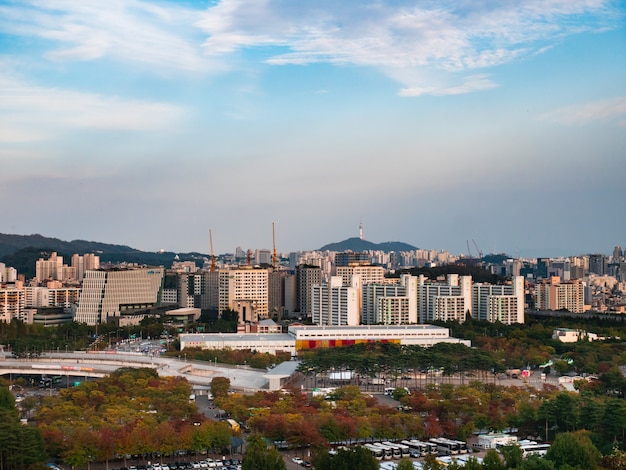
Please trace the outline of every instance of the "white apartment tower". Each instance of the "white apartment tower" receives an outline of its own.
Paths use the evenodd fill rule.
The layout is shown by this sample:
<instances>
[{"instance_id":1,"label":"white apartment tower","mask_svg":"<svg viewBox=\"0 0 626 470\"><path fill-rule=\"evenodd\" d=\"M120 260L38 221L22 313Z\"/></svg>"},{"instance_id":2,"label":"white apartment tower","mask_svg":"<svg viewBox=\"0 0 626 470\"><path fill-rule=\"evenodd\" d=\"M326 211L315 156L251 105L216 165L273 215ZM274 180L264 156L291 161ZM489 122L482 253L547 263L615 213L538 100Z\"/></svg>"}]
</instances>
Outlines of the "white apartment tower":
<instances>
[{"instance_id":1,"label":"white apartment tower","mask_svg":"<svg viewBox=\"0 0 626 470\"><path fill-rule=\"evenodd\" d=\"M445 282L436 281L428 283L426 277L420 274L418 282L418 315L420 323L429 323L436 320L448 321L453 320L461 322L465 320L468 313L471 315L472 307L472 280L471 276L460 276L456 274L449 274Z\"/></svg>"},{"instance_id":2,"label":"white apartment tower","mask_svg":"<svg viewBox=\"0 0 626 470\"><path fill-rule=\"evenodd\" d=\"M84 276L84 272L88 270L95 270L99 269L100 265L100 259L98 255L88 253L83 255L73 254L71 261L71 266L76 269L76 279L80 282Z\"/></svg>"},{"instance_id":3,"label":"white apartment tower","mask_svg":"<svg viewBox=\"0 0 626 470\"><path fill-rule=\"evenodd\" d=\"M332 276L329 283L320 284L313 286L311 303L313 324L321 326L354 326L359 325L360 316L359 313L359 307L358 288L343 285L342 278L338 276Z\"/></svg>"},{"instance_id":4,"label":"white apartment tower","mask_svg":"<svg viewBox=\"0 0 626 470\"><path fill-rule=\"evenodd\" d=\"M416 324L418 321L417 310L417 277L408 275L403 275L396 283L372 284L366 284L362 286L361 301L362 299L361 324L383 324L387 325L410 324Z\"/></svg>"},{"instance_id":5,"label":"white apartment tower","mask_svg":"<svg viewBox=\"0 0 626 470\"><path fill-rule=\"evenodd\" d=\"M228 309L236 309L236 301L254 301L258 318L268 318L268 269L257 269L242 267L237 269L223 270L219 270L219 294L218 309L219 313Z\"/></svg>"},{"instance_id":6,"label":"white apartment tower","mask_svg":"<svg viewBox=\"0 0 626 470\"><path fill-rule=\"evenodd\" d=\"M39 258L36 262L36 277L39 282L49 279L58 280L63 280L62 277L63 257L58 255L54 251L48 259Z\"/></svg>"},{"instance_id":7,"label":"white apartment tower","mask_svg":"<svg viewBox=\"0 0 626 470\"><path fill-rule=\"evenodd\" d=\"M153 268L147 268L116 270L91 270L85 271L82 288L75 317L76 322L93 325L111 320L137 309L152 307L160 302L160 292L163 284L164 270L161 266Z\"/></svg>"},{"instance_id":8,"label":"white apartment tower","mask_svg":"<svg viewBox=\"0 0 626 470\"><path fill-rule=\"evenodd\" d=\"M499 285L476 283L472 285L473 308L472 313L474 319L492 322L500 322L505 324L524 323L524 278L521 276L514 276L512 280L511 284Z\"/></svg>"}]
</instances>

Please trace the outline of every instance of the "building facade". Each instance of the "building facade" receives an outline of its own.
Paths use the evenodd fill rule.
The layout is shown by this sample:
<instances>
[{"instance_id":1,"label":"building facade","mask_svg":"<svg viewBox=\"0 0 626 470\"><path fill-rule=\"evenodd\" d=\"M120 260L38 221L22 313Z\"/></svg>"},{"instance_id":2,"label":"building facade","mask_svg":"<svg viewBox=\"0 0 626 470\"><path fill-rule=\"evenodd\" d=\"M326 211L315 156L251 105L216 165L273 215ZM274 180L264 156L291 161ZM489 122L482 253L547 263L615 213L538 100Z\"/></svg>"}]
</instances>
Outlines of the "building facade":
<instances>
[{"instance_id":1,"label":"building facade","mask_svg":"<svg viewBox=\"0 0 626 470\"><path fill-rule=\"evenodd\" d=\"M497 285L474 283L472 286L472 299L473 303L472 314L473 318L480 320L485 320L491 322L500 322L504 324L524 323L524 309L525 303L524 278L520 276L516 276L512 280L511 284Z\"/></svg>"},{"instance_id":2,"label":"building facade","mask_svg":"<svg viewBox=\"0 0 626 470\"><path fill-rule=\"evenodd\" d=\"M312 311L312 322L316 325L359 325L360 318L358 290L355 287L343 285L341 276L332 276L329 283L324 283L313 286L311 303Z\"/></svg>"},{"instance_id":3,"label":"building facade","mask_svg":"<svg viewBox=\"0 0 626 470\"><path fill-rule=\"evenodd\" d=\"M153 268L122 269L112 270L94 270L86 271L75 317L76 322L92 325L113 320L137 310L150 308L160 303L160 293L162 288L164 276L164 268L160 267Z\"/></svg>"},{"instance_id":4,"label":"building facade","mask_svg":"<svg viewBox=\"0 0 626 470\"><path fill-rule=\"evenodd\" d=\"M583 313L585 309L584 306L584 284L579 280L574 280L562 283L559 277L554 276L535 285L535 305L538 310L565 310L576 313Z\"/></svg>"},{"instance_id":5,"label":"building facade","mask_svg":"<svg viewBox=\"0 0 626 470\"><path fill-rule=\"evenodd\" d=\"M429 323L436 320L447 321L457 321L461 322L465 321L467 315L471 315L472 311L472 280L471 276L460 276L456 274L449 274L444 282L438 281L428 282L424 275L420 275L418 279L418 315L420 323Z\"/></svg>"}]
</instances>

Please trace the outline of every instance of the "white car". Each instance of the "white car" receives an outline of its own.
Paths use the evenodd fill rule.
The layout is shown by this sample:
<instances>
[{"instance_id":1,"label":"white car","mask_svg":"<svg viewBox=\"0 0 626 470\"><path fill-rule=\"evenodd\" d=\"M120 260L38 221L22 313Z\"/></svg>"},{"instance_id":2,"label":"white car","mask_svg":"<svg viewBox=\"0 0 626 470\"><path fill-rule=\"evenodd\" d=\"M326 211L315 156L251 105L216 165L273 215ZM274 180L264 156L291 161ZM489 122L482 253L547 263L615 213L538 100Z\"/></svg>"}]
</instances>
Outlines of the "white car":
<instances>
[{"instance_id":1,"label":"white car","mask_svg":"<svg viewBox=\"0 0 626 470\"><path fill-rule=\"evenodd\" d=\"M292 462L297 463L295 464L302 465L304 460L299 457L293 457L292 460Z\"/></svg>"}]
</instances>

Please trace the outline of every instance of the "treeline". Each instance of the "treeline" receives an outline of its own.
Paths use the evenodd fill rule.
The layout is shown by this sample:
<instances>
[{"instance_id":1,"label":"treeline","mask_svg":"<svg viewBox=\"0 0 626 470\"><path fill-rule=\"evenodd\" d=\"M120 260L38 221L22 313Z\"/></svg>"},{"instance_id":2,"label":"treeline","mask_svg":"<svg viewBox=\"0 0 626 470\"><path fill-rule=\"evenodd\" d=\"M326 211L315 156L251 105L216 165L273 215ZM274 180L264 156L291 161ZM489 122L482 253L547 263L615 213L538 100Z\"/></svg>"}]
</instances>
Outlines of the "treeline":
<instances>
[{"instance_id":1,"label":"treeline","mask_svg":"<svg viewBox=\"0 0 626 470\"><path fill-rule=\"evenodd\" d=\"M38 429L31 426L24 426L20 421L14 398L7 386L1 385L0 390L0 468L4 470L36 470L43 469L47 457L44 447L44 442Z\"/></svg>"},{"instance_id":2,"label":"treeline","mask_svg":"<svg viewBox=\"0 0 626 470\"><path fill-rule=\"evenodd\" d=\"M195 403L190 402L191 386L183 377L161 377L152 369L138 369L124 368L96 381L85 382L74 388L61 390L58 396L45 397L35 414L35 421L45 441L47 453L72 467L86 466L89 462L107 462L117 456L136 455L150 459L152 454L171 455L178 450L204 450L229 448L232 431L226 423L212 422L199 415Z\"/></svg>"}]
</instances>

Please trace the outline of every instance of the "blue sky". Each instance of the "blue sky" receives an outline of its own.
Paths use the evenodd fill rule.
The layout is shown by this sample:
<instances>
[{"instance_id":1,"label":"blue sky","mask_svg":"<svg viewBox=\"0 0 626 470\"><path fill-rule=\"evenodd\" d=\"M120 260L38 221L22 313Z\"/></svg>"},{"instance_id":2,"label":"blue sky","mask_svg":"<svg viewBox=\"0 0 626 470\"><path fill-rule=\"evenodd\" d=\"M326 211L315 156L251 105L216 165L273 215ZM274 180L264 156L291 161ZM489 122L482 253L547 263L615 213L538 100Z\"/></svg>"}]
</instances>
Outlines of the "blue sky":
<instances>
[{"instance_id":1,"label":"blue sky","mask_svg":"<svg viewBox=\"0 0 626 470\"><path fill-rule=\"evenodd\" d=\"M400 240L422 248L466 252L467 240L475 240L483 252L506 252L515 256L556 256L611 251L614 245L626 246L626 8L623 2L596 0L323 1L311 2L260 0L189 1L95 0L0 0L0 197L3 202L0 232L125 244L144 250L209 251L209 228L216 253L233 252L235 248L272 248L271 222L275 222L278 251L309 250L356 235L362 219L368 241Z\"/></svg>"}]
</instances>

